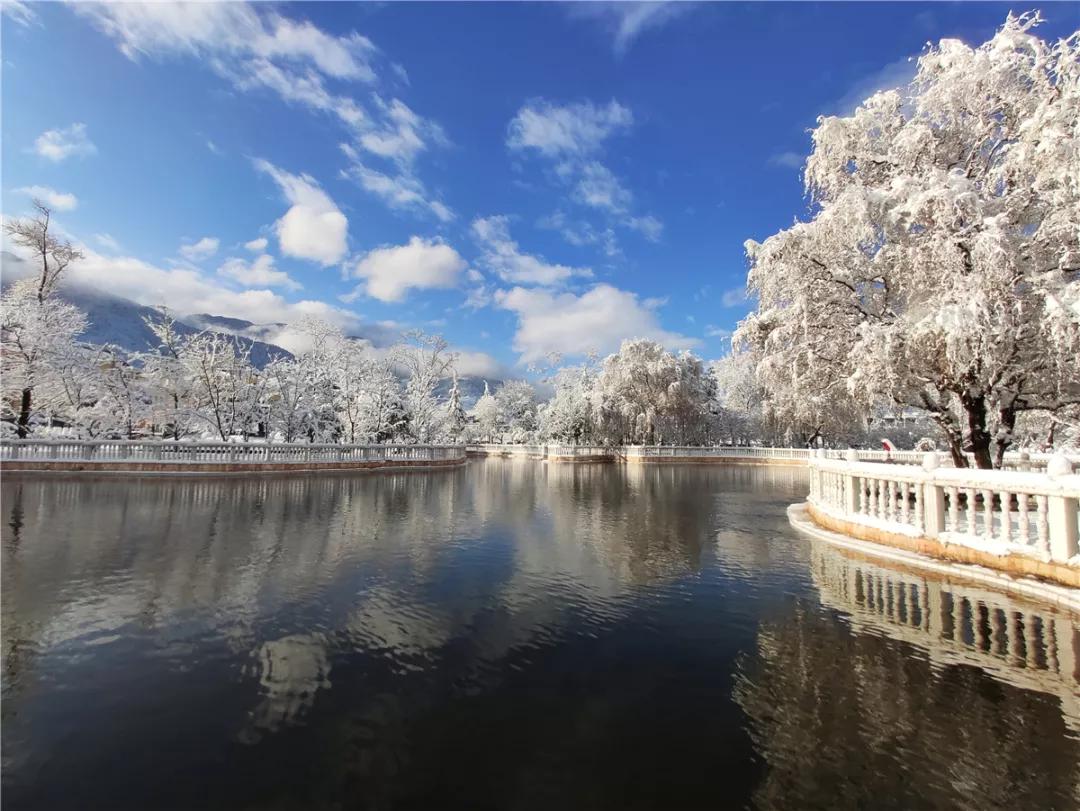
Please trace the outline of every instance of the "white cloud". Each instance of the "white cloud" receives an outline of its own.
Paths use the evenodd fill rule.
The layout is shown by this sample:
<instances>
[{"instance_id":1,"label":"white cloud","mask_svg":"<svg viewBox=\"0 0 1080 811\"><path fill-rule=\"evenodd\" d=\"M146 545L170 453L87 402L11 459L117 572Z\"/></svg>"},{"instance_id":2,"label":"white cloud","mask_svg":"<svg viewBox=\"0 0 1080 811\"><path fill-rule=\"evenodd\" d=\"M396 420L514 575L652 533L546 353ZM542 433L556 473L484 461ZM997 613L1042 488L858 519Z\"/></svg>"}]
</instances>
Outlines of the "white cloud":
<instances>
[{"instance_id":1,"label":"white cloud","mask_svg":"<svg viewBox=\"0 0 1080 811\"><path fill-rule=\"evenodd\" d=\"M495 299L498 306L516 313L519 322L512 346L524 363L540 360L551 353L558 353L564 356L580 356L590 351L607 352L617 349L622 340L635 337L652 339L672 349L690 348L698 343L695 339L665 330L660 326L655 311L637 298L636 294L605 284L599 284L583 294L563 293L517 287L496 293Z\"/></svg>"},{"instance_id":2,"label":"white cloud","mask_svg":"<svg viewBox=\"0 0 1080 811\"><path fill-rule=\"evenodd\" d=\"M556 285L574 276L591 277L593 272L588 268L580 268L548 263L540 257L521 252L517 243L510 235L508 218L502 215L475 219L471 227L474 236L484 249L483 264L505 281L512 284L545 285Z\"/></svg>"},{"instance_id":3,"label":"white cloud","mask_svg":"<svg viewBox=\"0 0 1080 811\"><path fill-rule=\"evenodd\" d=\"M569 189L570 198L578 204L604 212L615 225L638 231L652 241L658 241L662 224L650 215L639 217L630 215L635 196L615 174L594 156L601 151L605 141L615 134L625 131L633 125L633 116L630 110L612 99L606 106L599 106L590 101L561 105L542 99L527 102L508 125L507 147L514 152L532 151L551 162L555 179ZM598 239L581 229L560 228L565 238L576 244L600 244L610 257L618 252L613 238Z\"/></svg>"},{"instance_id":4,"label":"white cloud","mask_svg":"<svg viewBox=\"0 0 1080 811\"><path fill-rule=\"evenodd\" d=\"M356 278L365 280L362 291L371 297L388 302L401 301L411 289L451 288L456 286L467 263L450 245L437 241L430 241L414 236L406 245L377 248L368 253L356 264L352 274Z\"/></svg>"},{"instance_id":5,"label":"white cloud","mask_svg":"<svg viewBox=\"0 0 1080 811\"><path fill-rule=\"evenodd\" d=\"M747 293L745 287L738 287L724 291L721 298L722 305L727 308L740 306L747 301Z\"/></svg>"},{"instance_id":6,"label":"white cloud","mask_svg":"<svg viewBox=\"0 0 1080 811\"><path fill-rule=\"evenodd\" d=\"M547 157L580 156L595 152L608 137L629 128L633 122L632 112L613 99L605 106L597 106L588 101L561 106L542 99L536 99L523 106L509 124L507 146L513 150L535 149Z\"/></svg>"},{"instance_id":7,"label":"white cloud","mask_svg":"<svg viewBox=\"0 0 1080 811\"><path fill-rule=\"evenodd\" d=\"M327 34L308 22L295 22L273 11L261 15L253 6L243 3L150 3L128 4L77 5L76 9L116 42L121 51L133 61L140 57L191 56L207 61L229 58L237 62L280 59L283 63L305 65L324 75L338 79L373 81L376 77L369 61L376 51L371 41L355 33L340 37Z\"/></svg>"},{"instance_id":8,"label":"white cloud","mask_svg":"<svg viewBox=\"0 0 1080 811\"><path fill-rule=\"evenodd\" d=\"M250 262L237 258L229 258L218 268L218 274L245 287L278 287L293 291L301 289L301 285L295 281L285 272L277 269L274 265L274 260L272 256L263 253Z\"/></svg>"},{"instance_id":9,"label":"white cloud","mask_svg":"<svg viewBox=\"0 0 1080 811\"><path fill-rule=\"evenodd\" d=\"M418 115L397 98L387 103L376 94L375 103L381 114L381 126L363 134L358 138L360 146L372 154L394 161L403 166L410 166L418 154L427 148L428 144L445 145L447 140L441 126Z\"/></svg>"},{"instance_id":10,"label":"white cloud","mask_svg":"<svg viewBox=\"0 0 1080 811\"><path fill-rule=\"evenodd\" d=\"M464 376L495 379L504 379L510 376L510 372L505 365L487 353L459 349L454 351L457 356L455 367L460 376Z\"/></svg>"},{"instance_id":11,"label":"white cloud","mask_svg":"<svg viewBox=\"0 0 1080 811\"><path fill-rule=\"evenodd\" d=\"M805 160L804 156L792 151L785 151L771 155L768 159L768 165L794 169L801 169Z\"/></svg>"},{"instance_id":12,"label":"white cloud","mask_svg":"<svg viewBox=\"0 0 1080 811\"><path fill-rule=\"evenodd\" d=\"M705 334L707 337L718 338L722 340L727 340L731 338L733 334L731 330L713 325L708 325L705 330Z\"/></svg>"},{"instance_id":13,"label":"white cloud","mask_svg":"<svg viewBox=\"0 0 1080 811\"><path fill-rule=\"evenodd\" d=\"M42 157L54 162L60 162L72 156L84 156L96 153L96 147L88 138L86 132L86 125L82 123L75 123L66 128L48 130L37 137L34 144L34 151Z\"/></svg>"},{"instance_id":14,"label":"white cloud","mask_svg":"<svg viewBox=\"0 0 1080 811\"><path fill-rule=\"evenodd\" d=\"M260 253L265 251L269 241L264 237L259 237L244 243L245 249L254 253Z\"/></svg>"},{"instance_id":15,"label":"white cloud","mask_svg":"<svg viewBox=\"0 0 1080 811\"><path fill-rule=\"evenodd\" d=\"M606 167L595 160L582 164L579 170L579 177L573 193L574 198L581 204L615 213L625 212L632 202L633 197L630 191L623 186L615 175Z\"/></svg>"},{"instance_id":16,"label":"white cloud","mask_svg":"<svg viewBox=\"0 0 1080 811\"><path fill-rule=\"evenodd\" d=\"M217 252L220 242L218 238L208 237L203 237L194 243L181 245L180 250L181 255L191 261L196 262L211 257Z\"/></svg>"},{"instance_id":17,"label":"white cloud","mask_svg":"<svg viewBox=\"0 0 1080 811\"><path fill-rule=\"evenodd\" d=\"M247 320L257 323L279 322L288 323L307 315L317 316L337 325L348 332L359 330L362 326L359 318L353 313L320 301L308 300L291 303L278 294L266 289L233 290L225 286L216 278L192 267L163 269L133 257L112 257L104 256L83 245L85 259L71 265L68 274L72 281L110 291L147 306L167 305L179 314L207 313Z\"/></svg>"},{"instance_id":18,"label":"white cloud","mask_svg":"<svg viewBox=\"0 0 1080 811\"><path fill-rule=\"evenodd\" d=\"M24 27L38 23L37 15L32 11L28 4L22 0L3 0L0 3L0 13L6 16L14 22Z\"/></svg>"},{"instance_id":19,"label":"white cloud","mask_svg":"<svg viewBox=\"0 0 1080 811\"><path fill-rule=\"evenodd\" d=\"M74 8L113 40L128 58L191 58L208 67L241 92L269 90L288 103L336 117L353 136L358 148L403 167L410 167L418 155L430 147L448 144L441 125L416 113L398 98L386 100L373 91L365 103L352 94L332 91L327 82L359 82L374 86L380 79L374 66L381 61L389 76L401 80L402 72L393 63L385 64L378 48L367 38L355 32L339 36L325 32L308 21L296 21L282 15L272 4L229 3L156 3L76 4Z\"/></svg>"},{"instance_id":20,"label":"white cloud","mask_svg":"<svg viewBox=\"0 0 1080 811\"><path fill-rule=\"evenodd\" d=\"M629 228L638 231L649 241L656 242L660 240L663 232L663 224L657 217L650 215L645 215L640 217L631 217L625 221L625 225Z\"/></svg>"},{"instance_id":21,"label":"white cloud","mask_svg":"<svg viewBox=\"0 0 1080 811\"><path fill-rule=\"evenodd\" d=\"M352 162L348 169L343 172L344 176L354 180L367 191L381 198L393 210L412 210L432 214L442 222L449 222L455 216L452 210L439 200L429 198L425 187L417 177L407 170L392 176L372 169L360 162L358 153L349 144L342 144L341 149Z\"/></svg>"},{"instance_id":22,"label":"white cloud","mask_svg":"<svg viewBox=\"0 0 1080 811\"><path fill-rule=\"evenodd\" d=\"M568 6L571 17L593 19L599 21L612 37L613 49L616 54L621 56L627 52L635 40L645 31L658 28L692 10L696 4L684 2L597 2L595 3L575 3Z\"/></svg>"},{"instance_id":23,"label":"white cloud","mask_svg":"<svg viewBox=\"0 0 1080 811\"><path fill-rule=\"evenodd\" d=\"M485 284L481 284L469 290L464 305L467 309L476 310L481 309L490 305L493 299L493 288Z\"/></svg>"},{"instance_id":24,"label":"white cloud","mask_svg":"<svg viewBox=\"0 0 1080 811\"><path fill-rule=\"evenodd\" d=\"M579 247L590 245L598 246L607 256L612 257L618 256L621 252L613 229L609 227L600 229L596 228L586 221L571 222L563 210L557 210L552 214L537 221L537 227L558 231L566 242Z\"/></svg>"},{"instance_id":25,"label":"white cloud","mask_svg":"<svg viewBox=\"0 0 1080 811\"><path fill-rule=\"evenodd\" d=\"M281 252L287 255L318 262L325 266L339 262L347 253L347 218L313 178L308 175L294 175L280 169L266 161L260 159L255 161L256 168L270 175L280 187L291 207L275 224Z\"/></svg>"},{"instance_id":26,"label":"white cloud","mask_svg":"<svg viewBox=\"0 0 1080 811\"><path fill-rule=\"evenodd\" d=\"M50 208L59 211L69 211L75 209L79 203L75 194L59 192L49 187L35 185L15 189L16 192L28 195L40 201Z\"/></svg>"},{"instance_id":27,"label":"white cloud","mask_svg":"<svg viewBox=\"0 0 1080 811\"><path fill-rule=\"evenodd\" d=\"M113 252L119 252L121 249L119 242L111 235L107 233L98 233L94 235L94 239L104 248Z\"/></svg>"}]
</instances>

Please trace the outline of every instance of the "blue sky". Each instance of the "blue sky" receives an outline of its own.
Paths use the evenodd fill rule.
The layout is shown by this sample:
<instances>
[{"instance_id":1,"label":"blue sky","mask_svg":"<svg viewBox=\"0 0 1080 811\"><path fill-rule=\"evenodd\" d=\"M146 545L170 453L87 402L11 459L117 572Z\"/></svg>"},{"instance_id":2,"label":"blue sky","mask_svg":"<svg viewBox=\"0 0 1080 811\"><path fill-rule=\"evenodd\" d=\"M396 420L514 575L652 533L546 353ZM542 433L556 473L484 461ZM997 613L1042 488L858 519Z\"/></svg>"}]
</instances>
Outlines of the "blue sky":
<instances>
[{"instance_id":1,"label":"blue sky","mask_svg":"<svg viewBox=\"0 0 1080 811\"><path fill-rule=\"evenodd\" d=\"M32 188L53 197L59 225L88 251L79 276L144 303L271 323L316 313L380 343L405 326L442 332L463 355L464 371L503 375L558 351L567 362L586 351L610 352L621 338L641 335L712 358L727 351L727 334L745 313L743 242L768 236L808 212L798 174L817 115L845 113L867 94L905 80L925 42L953 36L978 44L991 36L1010 8L1001 4L374 4L331 3L117 6L13 3L3 16L2 209L5 217L26 213ZM1077 5L1048 5L1043 37L1067 35L1080 24Z\"/></svg>"}]
</instances>

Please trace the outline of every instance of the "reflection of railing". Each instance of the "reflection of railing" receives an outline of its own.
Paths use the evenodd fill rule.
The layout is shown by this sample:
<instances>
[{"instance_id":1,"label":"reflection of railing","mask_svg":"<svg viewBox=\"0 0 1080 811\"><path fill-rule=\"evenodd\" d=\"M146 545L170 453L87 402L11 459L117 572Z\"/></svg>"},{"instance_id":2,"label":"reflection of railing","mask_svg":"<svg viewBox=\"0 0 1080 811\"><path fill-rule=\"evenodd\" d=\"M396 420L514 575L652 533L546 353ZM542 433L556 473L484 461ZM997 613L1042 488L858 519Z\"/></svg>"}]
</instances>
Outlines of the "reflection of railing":
<instances>
[{"instance_id":1,"label":"reflection of railing","mask_svg":"<svg viewBox=\"0 0 1080 811\"><path fill-rule=\"evenodd\" d=\"M135 463L174 464L301 465L305 464L346 463L352 464L405 462L412 463L462 460L465 456L465 446L415 445L367 445L252 443L140 441L16 440L0 444L0 461L9 462Z\"/></svg>"},{"instance_id":2,"label":"reflection of railing","mask_svg":"<svg viewBox=\"0 0 1080 811\"><path fill-rule=\"evenodd\" d=\"M816 456L810 460L810 503L817 509L842 520L896 534L936 539L999 555L1019 552L1047 561L1078 564L1078 506L1080 502L1080 475L1073 474L1070 461L1062 456L1050 461L1047 472L1024 472L939 468L937 454L927 454L922 466L877 464L858 461L853 454L847 462Z\"/></svg>"},{"instance_id":3,"label":"reflection of railing","mask_svg":"<svg viewBox=\"0 0 1080 811\"><path fill-rule=\"evenodd\" d=\"M1019 687L1060 696L1067 725L1080 732L1080 617L1046 608L983 588L943 582L853 559L827 543L813 542L811 556L811 572L824 604L848 614L855 630L876 632L927 649L933 662L942 665L974 665L1003 681Z\"/></svg>"}]
</instances>

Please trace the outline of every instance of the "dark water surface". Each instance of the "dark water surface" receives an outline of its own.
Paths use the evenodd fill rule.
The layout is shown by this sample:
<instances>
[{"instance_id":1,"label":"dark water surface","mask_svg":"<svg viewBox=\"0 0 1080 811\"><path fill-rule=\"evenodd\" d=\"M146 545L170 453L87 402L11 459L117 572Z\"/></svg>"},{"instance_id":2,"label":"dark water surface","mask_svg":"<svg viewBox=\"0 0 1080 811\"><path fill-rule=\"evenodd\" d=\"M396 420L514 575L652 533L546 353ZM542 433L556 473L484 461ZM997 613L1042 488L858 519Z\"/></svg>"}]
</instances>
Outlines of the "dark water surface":
<instances>
[{"instance_id":1,"label":"dark water surface","mask_svg":"<svg viewBox=\"0 0 1080 811\"><path fill-rule=\"evenodd\" d=\"M783 511L807 492L804 471L729 467L628 468L488 460L451 472L252 479L7 478L2 485L3 799L5 808L341 809L1068 808L1080 806L1080 699L1076 677L1079 620L1060 612L858 558L794 533Z\"/></svg>"}]
</instances>

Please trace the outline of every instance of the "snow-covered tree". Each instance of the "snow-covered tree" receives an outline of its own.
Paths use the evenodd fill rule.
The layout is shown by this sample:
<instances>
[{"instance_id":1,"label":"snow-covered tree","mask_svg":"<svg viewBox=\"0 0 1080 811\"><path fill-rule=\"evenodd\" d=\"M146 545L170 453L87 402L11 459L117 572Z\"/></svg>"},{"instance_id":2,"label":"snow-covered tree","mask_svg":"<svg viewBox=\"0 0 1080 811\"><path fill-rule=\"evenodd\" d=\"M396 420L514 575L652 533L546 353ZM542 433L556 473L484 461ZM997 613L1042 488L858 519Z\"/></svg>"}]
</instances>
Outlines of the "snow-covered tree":
<instances>
[{"instance_id":1,"label":"snow-covered tree","mask_svg":"<svg viewBox=\"0 0 1080 811\"><path fill-rule=\"evenodd\" d=\"M946 39L920 57L916 77L908 89L875 94L850 116L819 118L805 172L805 184L815 206L814 216L759 243L748 241L749 289L759 297L758 309L741 324L737 336L760 354L759 377L776 412L807 425L856 403L866 413L882 399L927 410L942 429L957 464L964 464L963 448L970 448L979 467L990 467L1011 443L1018 415L1035 408L1054 412L1080 400L1080 151L1077 147L1077 122L1080 118L1080 33L1051 44L1032 34L1038 15L1011 16L992 40L977 48Z\"/></svg>"},{"instance_id":2,"label":"snow-covered tree","mask_svg":"<svg viewBox=\"0 0 1080 811\"><path fill-rule=\"evenodd\" d=\"M540 435L544 438L563 442L586 443L594 440L594 398L595 373L589 365L558 370L553 379L554 393L549 401L540 407L538 417Z\"/></svg>"},{"instance_id":3,"label":"snow-covered tree","mask_svg":"<svg viewBox=\"0 0 1080 811\"><path fill-rule=\"evenodd\" d=\"M223 442L234 436L246 437L263 414L267 376L260 373L250 362L250 345L220 334L204 332L192 337L186 344L182 357L185 372L192 380L197 406L196 413L205 426Z\"/></svg>"},{"instance_id":4,"label":"snow-covered tree","mask_svg":"<svg viewBox=\"0 0 1080 811\"><path fill-rule=\"evenodd\" d=\"M711 372L716 383L717 401L723 411L721 417L721 435L731 444L747 443L760 438L764 421L763 408L765 393L757 379L756 372L757 363L752 353L745 351L736 351L712 363Z\"/></svg>"},{"instance_id":5,"label":"snow-covered tree","mask_svg":"<svg viewBox=\"0 0 1080 811\"><path fill-rule=\"evenodd\" d=\"M77 308L52 296L41 297L40 278L29 278L13 283L0 299L0 360L2 364L3 408L8 415L14 416L18 437L25 438L28 434L32 414L49 409L49 402L35 402L35 394L41 392L53 377L61 358L71 358L74 353L74 339L85 330L87 323L85 314Z\"/></svg>"},{"instance_id":6,"label":"snow-covered tree","mask_svg":"<svg viewBox=\"0 0 1080 811\"><path fill-rule=\"evenodd\" d=\"M334 387L334 406L337 418L342 427L343 441L352 444L369 441L361 424L364 397L369 383L374 374L375 361L368 356L366 345L357 341L347 340L341 348L336 365L332 372Z\"/></svg>"},{"instance_id":7,"label":"snow-covered tree","mask_svg":"<svg viewBox=\"0 0 1080 811\"><path fill-rule=\"evenodd\" d=\"M271 428L285 442L309 441L318 442L334 442L341 434L336 401L343 364L351 360L343 357L346 350L346 339L339 329L318 318L306 317L292 328L301 347L291 356L274 358L265 368L263 374L266 380L266 397Z\"/></svg>"},{"instance_id":8,"label":"snow-covered tree","mask_svg":"<svg viewBox=\"0 0 1080 811\"><path fill-rule=\"evenodd\" d=\"M73 339L86 329L86 317L80 310L52 297L57 285L70 264L84 255L50 231L51 210L35 197L32 203L37 213L32 217L11 219L4 223L4 230L14 244L30 255L36 267L35 274L11 285L1 299L0 348L3 364L3 403L5 412L14 412L18 437L26 438L34 405L35 390L48 379L60 356L70 357Z\"/></svg>"},{"instance_id":9,"label":"snow-covered tree","mask_svg":"<svg viewBox=\"0 0 1080 811\"><path fill-rule=\"evenodd\" d=\"M126 353L118 347L106 344L94 357L94 386L97 398L91 411L98 432L102 435L113 438L130 439L143 427L151 413L151 397L138 370L129 360Z\"/></svg>"},{"instance_id":10,"label":"snow-covered tree","mask_svg":"<svg viewBox=\"0 0 1080 811\"><path fill-rule=\"evenodd\" d=\"M28 253L36 267L36 273L26 286L39 303L44 303L54 292L59 282L70 264L84 257L83 253L73 247L69 240L60 240L51 230L51 210L35 197L32 202L37 213L32 217L16 218L4 223L4 229L14 243Z\"/></svg>"},{"instance_id":11,"label":"snow-covered tree","mask_svg":"<svg viewBox=\"0 0 1080 811\"><path fill-rule=\"evenodd\" d=\"M532 385L523 380L511 380L503 383L495 392L494 398L498 411L498 421L499 429L510 442L523 443L534 439L537 426L537 408L536 391Z\"/></svg>"},{"instance_id":12,"label":"snow-covered tree","mask_svg":"<svg viewBox=\"0 0 1080 811\"><path fill-rule=\"evenodd\" d=\"M98 407L100 399L100 377L98 371L105 348L67 342L65 346L54 353L50 362L51 372L47 379L47 394L45 398L54 417L67 426L75 428L79 436L90 438L97 437L108 431L111 423L111 415L103 415Z\"/></svg>"},{"instance_id":13,"label":"snow-covered tree","mask_svg":"<svg viewBox=\"0 0 1080 811\"><path fill-rule=\"evenodd\" d=\"M462 404L458 378L455 372L446 405L446 413L443 421L445 436L452 444L460 441L466 429L468 418Z\"/></svg>"},{"instance_id":14,"label":"snow-covered tree","mask_svg":"<svg viewBox=\"0 0 1080 811\"><path fill-rule=\"evenodd\" d=\"M153 421L161 428L164 437L178 440L191 432L197 420L196 412L197 406L194 381L182 361L189 338L178 328L177 322L167 308L162 308L159 317L145 317L144 322L157 338L157 345L152 352L143 353L140 357L144 379L152 398Z\"/></svg>"},{"instance_id":15,"label":"snow-covered tree","mask_svg":"<svg viewBox=\"0 0 1080 811\"><path fill-rule=\"evenodd\" d=\"M401 382L387 360L373 362L360 390L356 425L358 436L364 436L364 441L380 443L403 439L409 430L409 416L406 410Z\"/></svg>"},{"instance_id":16,"label":"snow-covered tree","mask_svg":"<svg viewBox=\"0 0 1080 811\"><path fill-rule=\"evenodd\" d=\"M427 334L417 329L404 333L404 342L395 348L393 354L395 364L403 371L407 378L405 389L405 403L409 418L410 429L416 441L422 443L429 442L440 433L442 419L445 413L437 393L440 382L452 377L456 356L448 350L448 343L440 336Z\"/></svg>"},{"instance_id":17,"label":"snow-covered tree","mask_svg":"<svg viewBox=\"0 0 1080 811\"><path fill-rule=\"evenodd\" d=\"M688 351L675 356L656 342L642 339L624 341L618 352L605 358L596 382L597 425L601 437L614 444L631 443L678 443L707 440L710 406L715 394L715 383L707 373L701 360Z\"/></svg>"},{"instance_id":18,"label":"snow-covered tree","mask_svg":"<svg viewBox=\"0 0 1080 811\"><path fill-rule=\"evenodd\" d=\"M475 435L477 439L483 442L501 441L500 426L500 412L499 405L490 391L487 381L485 381L483 395L478 399L470 413L475 423Z\"/></svg>"}]
</instances>

